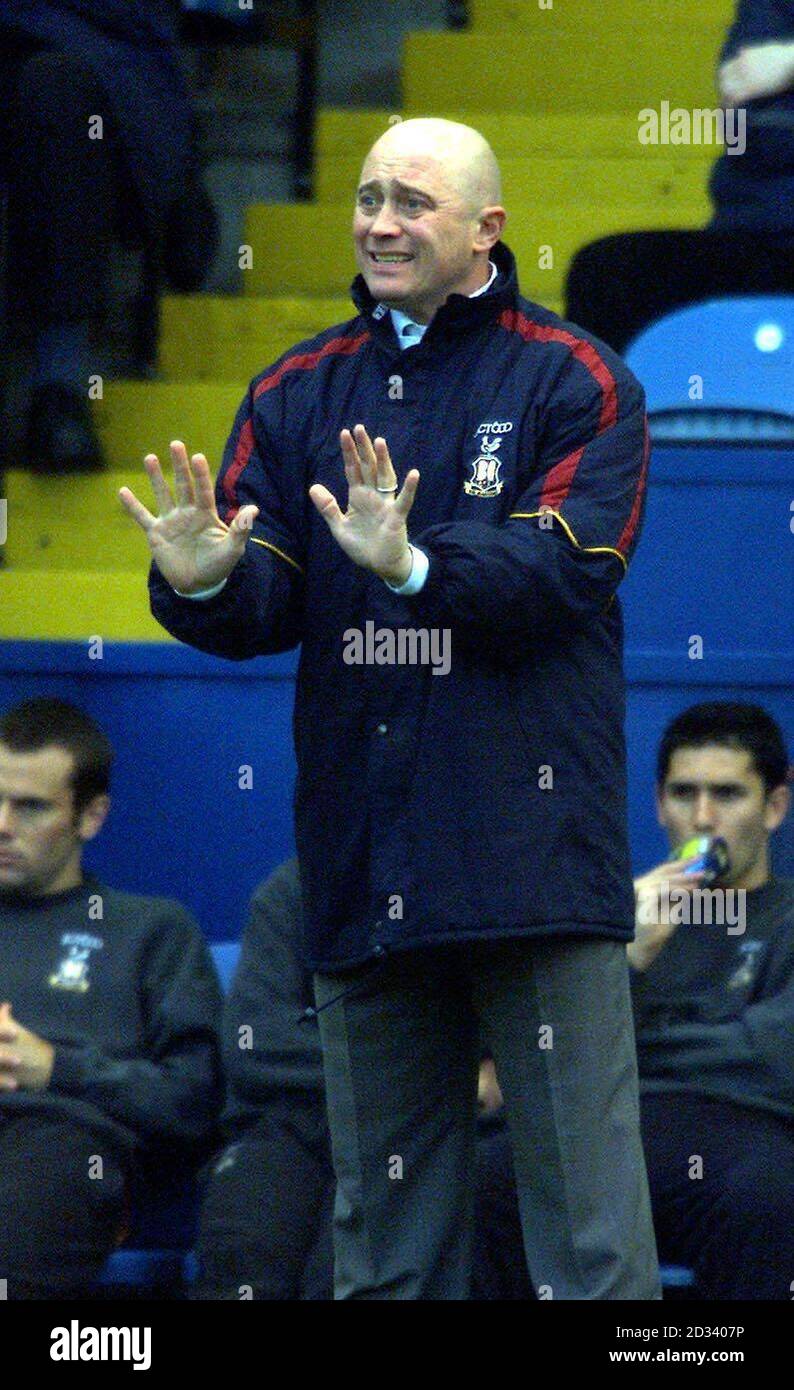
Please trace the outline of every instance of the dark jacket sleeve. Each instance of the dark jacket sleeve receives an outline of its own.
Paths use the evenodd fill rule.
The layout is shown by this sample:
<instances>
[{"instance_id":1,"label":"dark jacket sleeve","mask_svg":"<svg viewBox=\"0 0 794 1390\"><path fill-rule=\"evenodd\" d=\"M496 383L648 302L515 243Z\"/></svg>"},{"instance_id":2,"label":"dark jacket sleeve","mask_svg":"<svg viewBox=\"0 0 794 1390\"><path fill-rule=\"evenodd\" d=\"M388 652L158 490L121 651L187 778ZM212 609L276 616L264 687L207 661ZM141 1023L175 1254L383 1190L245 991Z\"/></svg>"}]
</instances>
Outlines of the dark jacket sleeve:
<instances>
[{"instance_id":1,"label":"dark jacket sleeve","mask_svg":"<svg viewBox=\"0 0 794 1390\"><path fill-rule=\"evenodd\" d=\"M739 0L734 21L728 33L720 58L721 63L734 56L740 48L770 42L794 39L794 0Z\"/></svg>"},{"instance_id":2,"label":"dark jacket sleeve","mask_svg":"<svg viewBox=\"0 0 794 1390\"><path fill-rule=\"evenodd\" d=\"M505 656L521 652L542 629L558 631L567 624L594 620L611 601L636 545L642 520L649 448L643 389L612 353L615 375L604 365L605 379L600 380L578 359L574 357L550 396L541 430L536 467L506 521L500 527L469 521L435 525L410 538L428 554L430 566L423 590L406 601L427 626L449 627L455 637Z\"/></svg>"},{"instance_id":3,"label":"dark jacket sleeve","mask_svg":"<svg viewBox=\"0 0 794 1390\"><path fill-rule=\"evenodd\" d=\"M301 1099L316 1104L322 1101L323 1081L321 1048L316 1020L300 1020L304 1009L312 1002L308 974L301 960L302 911L297 860L282 865L256 890L243 940L238 968L224 1008L223 1051L229 1094L228 1110L264 1111L268 1106L286 1107Z\"/></svg>"},{"instance_id":4,"label":"dark jacket sleeve","mask_svg":"<svg viewBox=\"0 0 794 1390\"><path fill-rule=\"evenodd\" d=\"M149 578L151 612L174 637L207 652L233 659L242 659L289 650L302 639L305 564L300 536L290 514L276 447L254 409L254 391L250 388L239 409L226 448L216 487L216 501L220 517L228 523L242 506L254 502L260 509L245 551L220 594L205 601L179 597L152 563Z\"/></svg>"},{"instance_id":5,"label":"dark jacket sleeve","mask_svg":"<svg viewBox=\"0 0 794 1390\"><path fill-rule=\"evenodd\" d=\"M176 1143L190 1148L201 1145L212 1136L222 1100L219 1039L221 992L209 949L197 925L179 904L168 903L146 947L140 989L145 1032L145 1056L121 1057L98 1045L56 1046L50 1089L90 1103L130 1129L149 1145Z\"/></svg>"}]
</instances>

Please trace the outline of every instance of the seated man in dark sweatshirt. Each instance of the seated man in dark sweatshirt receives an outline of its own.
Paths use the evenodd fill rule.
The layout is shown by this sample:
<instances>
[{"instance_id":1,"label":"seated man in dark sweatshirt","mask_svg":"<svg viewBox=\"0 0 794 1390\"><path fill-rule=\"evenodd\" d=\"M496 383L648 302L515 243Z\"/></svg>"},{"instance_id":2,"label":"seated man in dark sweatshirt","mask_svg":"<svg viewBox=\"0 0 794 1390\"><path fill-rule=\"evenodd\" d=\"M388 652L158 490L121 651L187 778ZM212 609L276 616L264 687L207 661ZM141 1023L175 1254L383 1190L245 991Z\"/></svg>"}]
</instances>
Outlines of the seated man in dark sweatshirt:
<instances>
[{"instance_id":1,"label":"seated man in dark sweatshirt","mask_svg":"<svg viewBox=\"0 0 794 1390\"><path fill-rule=\"evenodd\" d=\"M109 810L110 743L89 716L62 700L43 698L20 703L0 718L0 1282L8 1299L78 1297L85 1292L124 1231L131 1181L156 1163L184 1166L203 1157L213 1136L222 1093L218 1039L220 989L209 952L197 925L177 902L115 891L81 869L83 847L99 833Z\"/></svg>"},{"instance_id":2,"label":"seated man in dark sweatshirt","mask_svg":"<svg viewBox=\"0 0 794 1390\"><path fill-rule=\"evenodd\" d=\"M691 1265L700 1296L710 1299L790 1300L794 1266L794 879L776 877L770 872L769 837L784 821L789 805L789 763L782 733L775 720L759 706L735 702L713 702L692 706L674 719L663 735L657 759L657 811L673 850L695 835L723 838L730 858L727 872L715 881L710 925L706 894L690 893L688 899L673 891L686 883L680 860L660 865L635 881L637 908L636 939L627 948L631 970L640 1081L642 1129L660 1260ZM702 875L687 881L699 888Z\"/></svg>"},{"instance_id":3,"label":"seated man in dark sweatshirt","mask_svg":"<svg viewBox=\"0 0 794 1390\"><path fill-rule=\"evenodd\" d=\"M738 702L710 702L685 709L665 730L657 757L657 811L674 851L696 836L724 839L730 860L727 872L713 884L709 907L702 873L691 873L695 859L671 859L635 880L636 938L628 946L639 1067L641 1125L660 1262L691 1266L699 1297L716 1300L789 1300L794 1276L794 879L773 876L769 862L769 837L785 819L790 799L788 758L780 727L762 707ZM494 1130L487 1153L482 1151L475 1287L480 1298L533 1298L524 1270L507 1131Z\"/></svg>"}]
</instances>

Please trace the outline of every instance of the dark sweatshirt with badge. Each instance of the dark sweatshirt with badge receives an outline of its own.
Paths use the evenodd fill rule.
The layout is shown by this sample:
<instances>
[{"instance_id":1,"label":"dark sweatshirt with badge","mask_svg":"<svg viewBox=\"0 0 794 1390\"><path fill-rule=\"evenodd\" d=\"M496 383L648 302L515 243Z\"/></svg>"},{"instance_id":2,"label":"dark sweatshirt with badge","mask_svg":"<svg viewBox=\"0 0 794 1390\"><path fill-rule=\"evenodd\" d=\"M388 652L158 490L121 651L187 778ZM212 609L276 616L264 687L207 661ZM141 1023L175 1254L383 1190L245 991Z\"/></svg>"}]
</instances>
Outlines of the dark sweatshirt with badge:
<instances>
[{"instance_id":1,"label":"dark sweatshirt with badge","mask_svg":"<svg viewBox=\"0 0 794 1390\"><path fill-rule=\"evenodd\" d=\"M291 351L251 382L227 443L216 490L219 513L227 523L248 502L260 507L243 556L220 593L202 602L177 595L153 565L150 577L152 611L172 635L201 649L238 660L302 645L293 718L297 763L295 826L305 914L307 964L322 969L347 967L393 950L470 939L559 934L627 940L633 935L634 899L628 854L621 612L617 589L635 550L642 520L649 453L643 389L617 355L588 334L520 296L514 257L500 242L491 251L499 276L481 296L449 295L418 344L401 352L390 316L358 276L352 288L357 314ZM339 430L359 423L387 440L400 484L415 465L422 476L409 520L409 536L430 559L425 586L413 596L400 595L344 555L307 493L319 481L347 505ZM451 669L437 677L428 663L351 663L349 632L379 629L441 631L451 646Z\"/></svg>"},{"instance_id":2,"label":"dark sweatshirt with badge","mask_svg":"<svg viewBox=\"0 0 794 1390\"><path fill-rule=\"evenodd\" d=\"M0 999L11 1002L14 1019L56 1047L50 1084L41 1090L0 1091L0 1116L28 1113L57 1113L107 1136L121 1154L160 1153L180 1158L202 1156L213 1139L222 1098L219 1039L221 991L207 944L192 917L174 900L138 896L112 889L88 875L80 887L43 898L0 893Z\"/></svg>"},{"instance_id":3,"label":"dark sweatshirt with badge","mask_svg":"<svg viewBox=\"0 0 794 1390\"><path fill-rule=\"evenodd\" d=\"M794 879L772 878L764 885L746 893L746 930L741 934L730 924L680 925L651 967L645 972L631 971L641 1094L676 1091L727 1100L739 1105L771 1111L794 1121Z\"/></svg>"}]
</instances>

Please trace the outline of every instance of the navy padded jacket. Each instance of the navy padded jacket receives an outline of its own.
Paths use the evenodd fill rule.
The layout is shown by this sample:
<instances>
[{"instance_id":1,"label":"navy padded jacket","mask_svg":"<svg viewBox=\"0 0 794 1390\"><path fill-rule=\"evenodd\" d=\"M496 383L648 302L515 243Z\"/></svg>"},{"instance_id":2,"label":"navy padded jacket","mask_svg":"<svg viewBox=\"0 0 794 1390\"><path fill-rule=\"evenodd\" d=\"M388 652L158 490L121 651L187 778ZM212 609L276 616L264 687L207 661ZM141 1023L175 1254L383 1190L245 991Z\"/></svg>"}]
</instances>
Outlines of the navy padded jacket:
<instances>
[{"instance_id":1,"label":"navy padded jacket","mask_svg":"<svg viewBox=\"0 0 794 1390\"><path fill-rule=\"evenodd\" d=\"M623 940L633 935L634 904L627 842L621 609L616 593L641 531L649 448L643 390L618 356L588 334L519 295L514 258L501 242L492 253L500 275L482 297L449 296L418 345L400 352L389 313L372 299L361 276L352 285L357 316L302 343L253 380L236 417L217 482L218 511L228 521L247 502L261 508L245 553L222 592L205 603L179 597L151 566L151 611L173 635L203 650L238 659L302 645L293 718L298 771L295 812L309 965L331 968L360 962L389 949L495 936L575 934ZM422 474L408 532L431 560L425 587L413 597L399 596L344 555L308 497L308 486L320 480L347 506L339 430L359 422L387 439L399 481L415 465ZM345 664L346 632L372 621L378 629L441 628L451 632L451 671L435 676L430 665Z\"/></svg>"}]
</instances>

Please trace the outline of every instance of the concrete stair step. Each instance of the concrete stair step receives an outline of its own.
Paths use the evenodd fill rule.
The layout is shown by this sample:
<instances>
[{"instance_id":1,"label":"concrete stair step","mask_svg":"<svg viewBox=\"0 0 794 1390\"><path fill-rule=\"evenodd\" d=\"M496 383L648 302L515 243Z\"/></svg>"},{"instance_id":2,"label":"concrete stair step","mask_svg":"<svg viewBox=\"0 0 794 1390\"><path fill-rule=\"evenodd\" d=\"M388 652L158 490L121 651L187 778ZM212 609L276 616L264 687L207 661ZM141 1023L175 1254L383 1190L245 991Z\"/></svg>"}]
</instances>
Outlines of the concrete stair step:
<instances>
[{"instance_id":1,"label":"concrete stair step","mask_svg":"<svg viewBox=\"0 0 794 1390\"><path fill-rule=\"evenodd\" d=\"M186 380L249 380L298 343L332 325L349 319L355 312L351 299L344 296L328 298L294 297L218 296L198 294L194 295L165 295L161 301L159 370L169 381Z\"/></svg>"},{"instance_id":2,"label":"concrete stair step","mask_svg":"<svg viewBox=\"0 0 794 1390\"><path fill-rule=\"evenodd\" d=\"M307 204L254 204L247 209L244 242L252 248L252 267L242 273L243 292L248 295L308 294L331 297L345 293L356 270L351 234L351 212L349 203ZM604 206L595 201L571 202L562 210L543 211L528 204L512 206L505 239L518 258L520 288L527 297L543 302L562 297L566 270L577 248L605 234L672 227L685 228L703 226L707 207L705 201L671 204L652 198L627 204ZM553 263L547 266L543 247L551 247Z\"/></svg>"},{"instance_id":3,"label":"concrete stair step","mask_svg":"<svg viewBox=\"0 0 794 1390\"><path fill-rule=\"evenodd\" d=\"M0 640L65 640L86 642L86 670L90 672L89 638L98 636L107 641L173 641L149 613L146 579L147 565L135 573L99 573L95 571L48 572L37 570L0 571Z\"/></svg>"}]
</instances>

